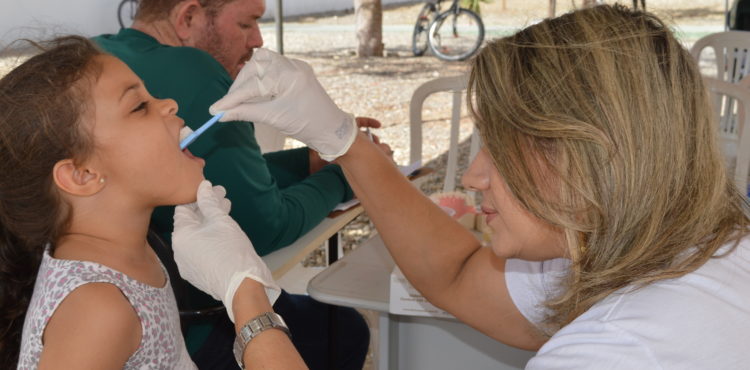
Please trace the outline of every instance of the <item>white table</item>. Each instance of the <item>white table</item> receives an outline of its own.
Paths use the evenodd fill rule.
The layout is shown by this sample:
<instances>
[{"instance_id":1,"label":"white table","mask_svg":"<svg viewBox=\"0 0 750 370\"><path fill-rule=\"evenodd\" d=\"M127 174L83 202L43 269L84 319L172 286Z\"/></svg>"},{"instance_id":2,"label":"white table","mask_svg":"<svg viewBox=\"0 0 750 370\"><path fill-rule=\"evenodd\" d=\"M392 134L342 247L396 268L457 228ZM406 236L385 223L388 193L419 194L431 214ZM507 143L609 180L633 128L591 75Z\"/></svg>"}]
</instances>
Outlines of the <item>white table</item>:
<instances>
[{"instance_id":1,"label":"white table","mask_svg":"<svg viewBox=\"0 0 750 370\"><path fill-rule=\"evenodd\" d=\"M262 257L263 260L272 272L274 279L278 279L300 262L315 249L319 247L327 240L337 240L336 236L339 230L364 211L361 205L357 205L333 217L327 217L319 224L304 235L288 246L282 248Z\"/></svg>"},{"instance_id":2,"label":"white table","mask_svg":"<svg viewBox=\"0 0 750 370\"><path fill-rule=\"evenodd\" d=\"M316 276L308 283L308 293L318 301L343 306L374 310L379 312L379 336L377 366L379 370L463 369L479 370L483 369L504 370L521 369L534 353L520 350L504 345L453 319L394 315L389 313L390 274L394 266L394 262L378 234Z\"/></svg>"}]
</instances>

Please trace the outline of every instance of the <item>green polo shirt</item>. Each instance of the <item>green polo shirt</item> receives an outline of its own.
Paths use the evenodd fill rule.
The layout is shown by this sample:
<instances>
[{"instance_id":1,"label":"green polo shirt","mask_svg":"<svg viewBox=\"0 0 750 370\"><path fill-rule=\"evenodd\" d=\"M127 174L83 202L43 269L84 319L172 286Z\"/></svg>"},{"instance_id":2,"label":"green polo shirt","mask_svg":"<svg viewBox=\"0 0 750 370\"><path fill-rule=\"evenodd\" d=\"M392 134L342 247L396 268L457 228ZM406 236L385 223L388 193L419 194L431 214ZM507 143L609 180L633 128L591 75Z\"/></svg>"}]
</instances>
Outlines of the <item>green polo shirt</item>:
<instances>
[{"instance_id":1,"label":"green polo shirt","mask_svg":"<svg viewBox=\"0 0 750 370\"><path fill-rule=\"evenodd\" d=\"M290 244L319 223L335 205L352 197L352 193L339 166L328 165L310 176L308 150L304 148L261 154L251 122L228 122L216 124L194 142L189 148L192 153L206 160L204 176L215 185L223 185L232 204L231 215L249 237L259 255L264 255ZM103 49L124 61L143 81L153 97L174 99L179 105L178 115L194 130L211 118L208 107L226 94L233 81L220 63L207 53L195 48L165 46L147 34L133 29L124 29L115 35L102 35L92 39ZM172 232L174 207L160 207L152 214L152 226L169 241ZM196 296L196 305L200 306L211 299L206 295L200 295L196 289L191 295ZM195 351L195 344L188 340L189 347Z\"/></svg>"}]
</instances>

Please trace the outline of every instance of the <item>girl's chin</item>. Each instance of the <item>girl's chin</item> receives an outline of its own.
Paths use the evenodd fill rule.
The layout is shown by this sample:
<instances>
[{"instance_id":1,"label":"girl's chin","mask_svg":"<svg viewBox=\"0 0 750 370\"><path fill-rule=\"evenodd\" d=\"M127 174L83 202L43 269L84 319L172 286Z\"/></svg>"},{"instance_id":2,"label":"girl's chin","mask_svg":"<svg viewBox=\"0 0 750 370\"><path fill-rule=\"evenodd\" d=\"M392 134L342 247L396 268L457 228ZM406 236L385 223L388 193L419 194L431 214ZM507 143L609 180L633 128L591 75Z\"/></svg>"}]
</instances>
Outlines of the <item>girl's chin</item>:
<instances>
[{"instance_id":1,"label":"girl's chin","mask_svg":"<svg viewBox=\"0 0 750 370\"><path fill-rule=\"evenodd\" d=\"M195 181L191 181L189 186L182 187L175 193L181 195L175 200L174 204L187 204L196 202L197 192L200 183L205 179L201 172L201 176L195 179Z\"/></svg>"}]
</instances>

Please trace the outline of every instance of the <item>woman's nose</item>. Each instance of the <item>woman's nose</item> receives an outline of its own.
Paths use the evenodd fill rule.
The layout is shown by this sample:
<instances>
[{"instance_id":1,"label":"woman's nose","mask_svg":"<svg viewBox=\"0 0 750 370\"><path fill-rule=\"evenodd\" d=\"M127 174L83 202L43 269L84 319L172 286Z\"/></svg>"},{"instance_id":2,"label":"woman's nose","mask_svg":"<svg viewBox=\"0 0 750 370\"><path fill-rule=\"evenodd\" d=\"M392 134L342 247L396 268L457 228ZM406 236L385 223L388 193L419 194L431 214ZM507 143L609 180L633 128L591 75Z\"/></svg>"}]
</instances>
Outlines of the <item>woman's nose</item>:
<instances>
[{"instance_id":1,"label":"woman's nose","mask_svg":"<svg viewBox=\"0 0 750 370\"><path fill-rule=\"evenodd\" d=\"M480 191L488 189L490 182L486 166L492 162L488 161L488 155L485 150L481 150L471 164L462 177L461 181L464 188L475 191Z\"/></svg>"}]
</instances>

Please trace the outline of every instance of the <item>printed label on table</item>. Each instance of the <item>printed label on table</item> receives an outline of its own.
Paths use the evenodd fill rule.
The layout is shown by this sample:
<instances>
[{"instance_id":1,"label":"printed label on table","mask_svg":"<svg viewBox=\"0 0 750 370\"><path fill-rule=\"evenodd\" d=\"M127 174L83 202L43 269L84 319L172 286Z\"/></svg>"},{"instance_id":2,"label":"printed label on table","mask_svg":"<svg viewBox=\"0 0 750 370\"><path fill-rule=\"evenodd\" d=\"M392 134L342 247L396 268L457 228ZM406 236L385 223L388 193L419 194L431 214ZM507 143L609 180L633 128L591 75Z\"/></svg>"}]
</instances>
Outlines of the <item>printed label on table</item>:
<instances>
[{"instance_id":1,"label":"printed label on table","mask_svg":"<svg viewBox=\"0 0 750 370\"><path fill-rule=\"evenodd\" d=\"M424 316L450 318L455 317L447 312L433 305L418 292L405 277L398 267L395 267L391 274L389 312L395 314L418 316Z\"/></svg>"}]
</instances>

